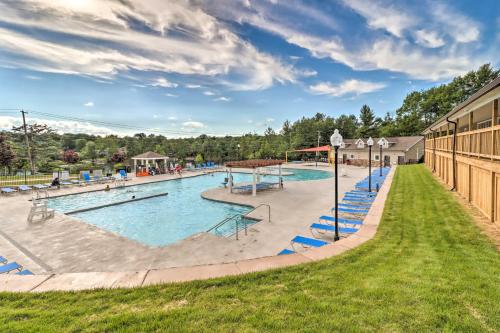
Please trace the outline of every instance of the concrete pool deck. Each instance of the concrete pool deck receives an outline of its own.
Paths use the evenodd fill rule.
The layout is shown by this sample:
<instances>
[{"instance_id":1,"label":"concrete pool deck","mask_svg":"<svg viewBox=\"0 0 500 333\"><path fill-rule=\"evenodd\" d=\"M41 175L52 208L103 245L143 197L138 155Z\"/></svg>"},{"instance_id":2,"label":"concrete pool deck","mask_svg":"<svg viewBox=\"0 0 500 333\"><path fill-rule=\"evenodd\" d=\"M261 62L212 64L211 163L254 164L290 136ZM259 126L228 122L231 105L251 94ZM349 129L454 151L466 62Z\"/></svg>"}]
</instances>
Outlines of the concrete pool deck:
<instances>
[{"instance_id":1,"label":"concrete pool deck","mask_svg":"<svg viewBox=\"0 0 500 333\"><path fill-rule=\"evenodd\" d=\"M290 241L296 235L310 236L308 226L323 214L329 213L333 196L333 179L308 181L286 182L284 190L260 192L257 197L241 194L229 194L227 189L212 189L202 194L207 198L255 206L261 203L269 203L272 207L271 223L266 219L250 228L247 236L242 236L239 240L220 238L210 234L202 233L163 248L148 247L120 236L97 228L62 214L56 214L55 218L39 225L27 225L26 218L30 204L28 196L19 195L0 199L2 214L0 222L0 253L12 261L17 261L38 275L30 276L0 275L0 290L22 291L75 290L98 288L129 287L165 282L182 281L237 274L271 268L276 268L328 257L348 250L371 238L375 234L394 171L393 167L365 220L365 224L357 233L334 244L287 256L273 256L288 245ZM339 183L339 193L352 189L357 181L366 176L367 168L347 167L348 177L341 177ZM169 179L169 175L133 180L133 184ZM77 187L58 191L58 195L86 190ZM256 211L254 217L263 217L268 213L264 208ZM292 169L305 167L292 164ZM96 189L98 184L85 189ZM319 166L320 170L331 170Z\"/></svg>"}]
</instances>

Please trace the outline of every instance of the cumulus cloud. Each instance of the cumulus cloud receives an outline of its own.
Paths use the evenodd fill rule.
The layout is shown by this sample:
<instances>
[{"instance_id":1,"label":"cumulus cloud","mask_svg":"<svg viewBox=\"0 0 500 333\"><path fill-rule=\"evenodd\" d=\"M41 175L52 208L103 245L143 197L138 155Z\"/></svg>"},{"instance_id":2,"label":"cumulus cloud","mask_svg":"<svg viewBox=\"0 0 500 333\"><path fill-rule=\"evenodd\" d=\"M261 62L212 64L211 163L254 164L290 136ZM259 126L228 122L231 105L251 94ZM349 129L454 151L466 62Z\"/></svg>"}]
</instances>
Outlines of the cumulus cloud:
<instances>
[{"instance_id":1,"label":"cumulus cloud","mask_svg":"<svg viewBox=\"0 0 500 333\"><path fill-rule=\"evenodd\" d=\"M373 92L381 89L385 87L385 84L365 81L361 81L353 79L352 80L348 80L336 85L332 84L328 82L324 82L313 85L309 87L311 92L315 94L322 95L328 95L337 97L342 96L348 94L360 95L361 94Z\"/></svg>"},{"instance_id":2,"label":"cumulus cloud","mask_svg":"<svg viewBox=\"0 0 500 333\"><path fill-rule=\"evenodd\" d=\"M85 102L84 106L89 107L93 107L94 105L95 104L91 101L90 101L86 103Z\"/></svg>"},{"instance_id":3,"label":"cumulus cloud","mask_svg":"<svg viewBox=\"0 0 500 333\"><path fill-rule=\"evenodd\" d=\"M204 91L203 94L207 96L213 96L216 94L214 92L210 91Z\"/></svg>"},{"instance_id":4,"label":"cumulus cloud","mask_svg":"<svg viewBox=\"0 0 500 333\"><path fill-rule=\"evenodd\" d=\"M83 133L103 136L112 134L129 135L133 134L133 131L121 130L116 130L101 126L97 126L89 123L84 122L56 120L39 119L31 117L29 121L31 123L37 122L46 124L55 131L60 134L67 133ZM20 126L22 122L19 118L7 116L0 116L0 130L10 130L14 126Z\"/></svg>"},{"instance_id":5,"label":"cumulus cloud","mask_svg":"<svg viewBox=\"0 0 500 333\"><path fill-rule=\"evenodd\" d=\"M178 95L170 93L165 93L165 96L175 98L179 97L178 96Z\"/></svg>"},{"instance_id":6,"label":"cumulus cloud","mask_svg":"<svg viewBox=\"0 0 500 333\"><path fill-rule=\"evenodd\" d=\"M433 31L429 31L424 29L420 29L422 30L417 30L415 33L416 42L424 46L432 48L436 48L445 45L445 40L441 37L439 36L437 32Z\"/></svg>"},{"instance_id":7,"label":"cumulus cloud","mask_svg":"<svg viewBox=\"0 0 500 333\"><path fill-rule=\"evenodd\" d=\"M343 3L355 11L366 19L368 26L374 29L383 29L398 37L402 37L403 31L416 24L416 18L402 11L387 3L383 4L374 0L370 1L356 0L343 0Z\"/></svg>"},{"instance_id":8,"label":"cumulus cloud","mask_svg":"<svg viewBox=\"0 0 500 333\"><path fill-rule=\"evenodd\" d=\"M316 34L298 25L291 23L290 17L276 14L272 6L283 6L283 2L277 2L271 6L264 1L253 1L246 6L238 1L217 1L218 6L212 6L211 13L219 17L232 20L239 23L245 23L279 36L289 43L308 50L314 58L328 58L358 71L385 70L402 73L412 78L428 80L436 80L447 79L464 73L488 61L483 54L475 54L474 49L459 47L461 42L473 40L479 38L479 28L477 22L440 3L430 3L429 9L413 8L409 5L401 6L386 0L363 1L359 0L344 0L344 4L365 19L368 28L374 31L365 34L366 38L354 44L346 43L339 33L332 31L328 33ZM450 47L442 48L444 42ZM465 31L468 24L471 31ZM310 74L302 70L302 74ZM449 12L450 16L445 15Z\"/></svg>"},{"instance_id":9,"label":"cumulus cloud","mask_svg":"<svg viewBox=\"0 0 500 333\"><path fill-rule=\"evenodd\" d=\"M192 129L196 129L203 128L206 126L203 123L195 121L187 121L182 124L184 128Z\"/></svg>"},{"instance_id":10,"label":"cumulus cloud","mask_svg":"<svg viewBox=\"0 0 500 333\"><path fill-rule=\"evenodd\" d=\"M154 87L174 88L176 88L178 85L179 84L168 81L166 78L162 77L158 77L160 78L156 78L150 85Z\"/></svg>"},{"instance_id":11,"label":"cumulus cloud","mask_svg":"<svg viewBox=\"0 0 500 333\"><path fill-rule=\"evenodd\" d=\"M222 96L221 97L215 98L214 101L219 102L228 102L232 99Z\"/></svg>"},{"instance_id":12,"label":"cumulus cloud","mask_svg":"<svg viewBox=\"0 0 500 333\"><path fill-rule=\"evenodd\" d=\"M201 88L201 85L193 84L186 84L185 87L189 89L196 89Z\"/></svg>"},{"instance_id":13,"label":"cumulus cloud","mask_svg":"<svg viewBox=\"0 0 500 333\"><path fill-rule=\"evenodd\" d=\"M137 0L119 1L104 0L62 1L25 0L0 2L0 23L5 23L0 30L0 47L4 52L18 56L3 59L3 65L26 68L38 71L79 75L110 80L120 74L135 71L153 71L206 77L231 86L233 76L238 80L232 88L242 90L266 89L276 82L284 83L295 82L297 75L293 67L270 55L262 52L233 32L223 23L203 10L197 3L179 0L166 2L158 0L142 1ZM42 31L56 32L48 35ZM24 29L15 29L18 25Z\"/></svg>"}]
</instances>

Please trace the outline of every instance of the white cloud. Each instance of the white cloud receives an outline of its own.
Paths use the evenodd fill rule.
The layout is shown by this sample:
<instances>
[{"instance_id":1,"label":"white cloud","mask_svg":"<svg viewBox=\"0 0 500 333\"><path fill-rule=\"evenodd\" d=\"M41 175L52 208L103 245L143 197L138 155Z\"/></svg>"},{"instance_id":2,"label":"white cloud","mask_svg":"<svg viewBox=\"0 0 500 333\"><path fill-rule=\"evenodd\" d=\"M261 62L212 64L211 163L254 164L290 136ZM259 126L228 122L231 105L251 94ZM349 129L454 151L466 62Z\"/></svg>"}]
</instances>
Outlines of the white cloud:
<instances>
[{"instance_id":1,"label":"white cloud","mask_svg":"<svg viewBox=\"0 0 500 333\"><path fill-rule=\"evenodd\" d=\"M203 94L207 96L213 96L216 94L214 92L210 91L204 91Z\"/></svg>"},{"instance_id":2,"label":"white cloud","mask_svg":"<svg viewBox=\"0 0 500 333\"><path fill-rule=\"evenodd\" d=\"M168 81L166 78L162 77L158 77L160 78L156 78L150 85L156 87L172 88L176 88L178 85L179 84Z\"/></svg>"},{"instance_id":3,"label":"white cloud","mask_svg":"<svg viewBox=\"0 0 500 333\"><path fill-rule=\"evenodd\" d=\"M272 118L267 118L264 120L268 123L274 122L276 120Z\"/></svg>"},{"instance_id":4,"label":"white cloud","mask_svg":"<svg viewBox=\"0 0 500 333\"><path fill-rule=\"evenodd\" d=\"M196 129L203 128L206 126L203 123L195 121L188 121L182 124L185 128Z\"/></svg>"},{"instance_id":5,"label":"white cloud","mask_svg":"<svg viewBox=\"0 0 500 333\"><path fill-rule=\"evenodd\" d=\"M30 75L26 75L24 76L26 79L33 80L42 80L42 78L38 76Z\"/></svg>"},{"instance_id":6,"label":"white cloud","mask_svg":"<svg viewBox=\"0 0 500 333\"><path fill-rule=\"evenodd\" d=\"M94 135L99 135L103 136L113 134L128 135L133 134L133 131L117 130L113 130L106 127L98 126L89 123L77 121L65 121L55 120L39 119L30 117L29 123L34 123L34 122L46 124L55 131L60 134L65 133L84 133ZM4 116L0 116L0 129L6 130L10 130L14 126L18 126L21 124L21 120L15 117Z\"/></svg>"},{"instance_id":7,"label":"white cloud","mask_svg":"<svg viewBox=\"0 0 500 333\"><path fill-rule=\"evenodd\" d=\"M360 95L361 94L373 92L381 89L385 87L385 84L352 79L343 82L337 85L334 85L328 82L324 82L313 85L309 87L311 92L315 94L322 95L329 95L337 97L342 96L348 94Z\"/></svg>"},{"instance_id":8,"label":"white cloud","mask_svg":"<svg viewBox=\"0 0 500 333\"><path fill-rule=\"evenodd\" d=\"M177 96L179 95L169 93L165 93L165 96L175 98L179 97Z\"/></svg>"},{"instance_id":9,"label":"white cloud","mask_svg":"<svg viewBox=\"0 0 500 333\"><path fill-rule=\"evenodd\" d=\"M84 106L89 107L93 107L94 105L95 104L91 101L90 101L86 103L85 102Z\"/></svg>"},{"instance_id":10,"label":"white cloud","mask_svg":"<svg viewBox=\"0 0 500 333\"><path fill-rule=\"evenodd\" d=\"M445 45L445 40L439 36L437 32L433 31L429 31L424 29L419 30L415 31L415 34L416 42L426 47L435 48Z\"/></svg>"},{"instance_id":11,"label":"white cloud","mask_svg":"<svg viewBox=\"0 0 500 333\"><path fill-rule=\"evenodd\" d=\"M375 29L383 29L398 37L402 37L404 30L409 28L416 24L416 18L402 11L397 9L392 5L378 1L370 0L372 1L354 0L343 0L343 3L364 17L367 21L368 26Z\"/></svg>"},{"instance_id":12,"label":"white cloud","mask_svg":"<svg viewBox=\"0 0 500 333\"><path fill-rule=\"evenodd\" d=\"M201 88L201 85L193 84L186 84L185 87L189 89L196 89Z\"/></svg>"},{"instance_id":13,"label":"white cloud","mask_svg":"<svg viewBox=\"0 0 500 333\"><path fill-rule=\"evenodd\" d=\"M266 89L276 82L284 83L295 82L297 75L293 67L270 55L259 51L254 46L231 31L226 24L202 10L199 3L179 0L166 2L158 0L142 1L137 0L119 1L104 0L62 1L25 0L12 2L0 2L1 22L8 23L0 29L0 48L5 52L22 56L3 59L3 66L20 67L38 71L79 75L109 80L120 74L135 71L153 71L205 77L240 90ZM32 33L40 29L47 30L57 34ZM135 29L134 24L142 25L148 29ZM69 38L56 38L61 34L67 34ZM17 25L28 29L16 30Z\"/></svg>"},{"instance_id":14,"label":"white cloud","mask_svg":"<svg viewBox=\"0 0 500 333\"><path fill-rule=\"evenodd\" d=\"M478 40L480 33L479 24L472 19L458 12L454 9L441 2L433 2L430 11L436 20L444 27L445 31L459 43L469 43Z\"/></svg>"},{"instance_id":15,"label":"white cloud","mask_svg":"<svg viewBox=\"0 0 500 333\"><path fill-rule=\"evenodd\" d=\"M177 117L173 116L171 116L167 118L169 119L167 120L173 121L177 120Z\"/></svg>"},{"instance_id":16,"label":"white cloud","mask_svg":"<svg viewBox=\"0 0 500 333\"><path fill-rule=\"evenodd\" d=\"M221 97L215 98L214 101L218 102L222 101L223 102L228 102L232 99L222 96Z\"/></svg>"}]
</instances>

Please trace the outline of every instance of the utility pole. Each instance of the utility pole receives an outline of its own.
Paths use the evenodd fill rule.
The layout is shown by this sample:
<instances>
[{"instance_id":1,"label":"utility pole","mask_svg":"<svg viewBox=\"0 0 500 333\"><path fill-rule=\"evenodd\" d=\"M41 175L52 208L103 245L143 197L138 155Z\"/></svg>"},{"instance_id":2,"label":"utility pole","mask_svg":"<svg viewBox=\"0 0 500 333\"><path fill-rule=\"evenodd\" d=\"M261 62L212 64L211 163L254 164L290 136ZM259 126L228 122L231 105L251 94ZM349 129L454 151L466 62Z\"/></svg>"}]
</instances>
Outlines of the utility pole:
<instances>
[{"instance_id":1,"label":"utility pole","mask_svg":"<svg viewBox=\"0 0 500 333\"><path fill-rule=\"evenodd\" d=\"M33 175L34 171L34 167L32 158L31 154L31 150L29 142L29 139L27 131L27 127L26 123L25 114L27 114L28 113L23 110L19 111L21 112L23 121L23 129L24 131L26 144L28 157L30 165L31 172Z\"/></svg>"},{"instance_id":2,"label":"utility pole","mask_svg":"<svg viewBox=\"0 0 500 333\"><path fill-rule=\"evenodd\" d=\"M320 138L320 132L318 129L317 133L318 133L317 143L317 147L319 150ZM316 168L318 165L318 159L319 151L316 151Z\"/></svg>"}]
</instances>

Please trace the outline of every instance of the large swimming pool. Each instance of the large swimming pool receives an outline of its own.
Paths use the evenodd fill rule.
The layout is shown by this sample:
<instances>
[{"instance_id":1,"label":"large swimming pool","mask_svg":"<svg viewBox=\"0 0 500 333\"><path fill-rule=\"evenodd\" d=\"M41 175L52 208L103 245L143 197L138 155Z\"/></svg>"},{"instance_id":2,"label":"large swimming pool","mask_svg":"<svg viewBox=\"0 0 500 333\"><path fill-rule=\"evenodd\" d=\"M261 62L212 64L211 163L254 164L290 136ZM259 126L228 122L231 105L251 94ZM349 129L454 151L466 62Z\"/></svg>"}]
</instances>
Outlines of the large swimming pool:
<instances>
[{"instance_id":1,"label":"large swimming pool","mask_svg":"<svg viewBox=\"0 0 500 333\"><path fill-rule=\"evenodd\" d=\"M210 201L202 198L201 193L209 189L219 187L227 175L223 171L212 174L120 188L113 188L110 192L101 191L51 198L48 206L64 213L113 203L128 200L134 196L138 198L168 192L168 195L144 200L77 213L72 215L88 223L150 246L164 246L178 241L196 233L205 231L226 217L248 212L251 208L243 206ZM286 169L291 175L283 176L286 187L286 181L293 181L323 179L333 176L330 172L313 170L297 169ZM251 182L253 175L240 173L233 174L235 183L242 182ZM277 181L277 176L262 176L263 181Z\"/></svg>"}]
</instances>

